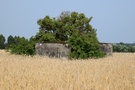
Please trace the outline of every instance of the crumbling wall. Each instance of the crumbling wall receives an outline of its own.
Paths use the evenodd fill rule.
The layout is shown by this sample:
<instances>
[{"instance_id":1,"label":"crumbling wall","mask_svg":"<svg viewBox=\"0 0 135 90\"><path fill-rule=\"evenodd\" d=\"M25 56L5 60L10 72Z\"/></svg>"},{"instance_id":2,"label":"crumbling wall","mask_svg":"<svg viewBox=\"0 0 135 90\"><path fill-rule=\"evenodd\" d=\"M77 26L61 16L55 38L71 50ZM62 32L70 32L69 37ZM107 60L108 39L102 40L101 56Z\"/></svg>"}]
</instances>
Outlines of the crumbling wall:
<instances>
[{"instance_id":1,"label":"crumbling wall","mask_svg":"<svg viewBox=\"0 0 135 90\"><path fill-rule=\"evenodd\" d=\"M68 44L64 44L52 43L36 43L35 47L36 51L36 54L39 55L43 55L51 57L61 58L64 57L64 58L68 58L68 56L71 50L69 46L68 48ZM100 43L101 47L101 49L106 55L107 56L111 56L113 52L112 45L108 43Z\"/></svg>"},{"instance_id":2,"label":"crumbling wall","mask_svg":"<svg viewBox=\"0 0 135 90\"><path fill-rule=\"evenodd\" d=\"M43 43L45 44L40 43L36 43L35 47L36 49L36 54L41 55L45 55L51 57L58 57L56 58L68 57L69 51L70 53L70 48L65 44L51 43Z\"/></svg>"},{"instance_id":3,"label":"crumbling wall","mask_svg":"<svg viewBox=\"0 0 135 90\"><path fill-rule=\"evenodd\" d=\"M113 48L111 44L107 43L100 43L101 47L101 49L106 55L107 56L112 56L113 52Z\"/></svg>"}]
</instances>

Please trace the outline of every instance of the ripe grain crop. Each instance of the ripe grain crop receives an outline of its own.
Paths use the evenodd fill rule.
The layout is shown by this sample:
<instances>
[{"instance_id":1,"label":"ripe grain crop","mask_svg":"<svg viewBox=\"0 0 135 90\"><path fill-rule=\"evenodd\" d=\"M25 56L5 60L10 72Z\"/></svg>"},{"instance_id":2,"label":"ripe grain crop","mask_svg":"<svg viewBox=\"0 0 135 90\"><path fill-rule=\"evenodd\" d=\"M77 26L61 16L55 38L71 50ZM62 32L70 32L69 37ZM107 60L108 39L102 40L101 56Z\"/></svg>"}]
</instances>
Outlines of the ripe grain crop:
<instances>
[{"instance_id":1,"label":"ripe grain crop","mask_svg":"<svg viewBox=\"0 0 135 90\"><path fill-rule=\"evenodd\" d=\"M37 56L33 56L33 57L29 56L25 56L15 55L8 53L3 50L0 50L0 90L135 90L135 53L114 53L113 56L100 59L77 60L64 60L60 59Z\"/></svg>"}]
</instances>

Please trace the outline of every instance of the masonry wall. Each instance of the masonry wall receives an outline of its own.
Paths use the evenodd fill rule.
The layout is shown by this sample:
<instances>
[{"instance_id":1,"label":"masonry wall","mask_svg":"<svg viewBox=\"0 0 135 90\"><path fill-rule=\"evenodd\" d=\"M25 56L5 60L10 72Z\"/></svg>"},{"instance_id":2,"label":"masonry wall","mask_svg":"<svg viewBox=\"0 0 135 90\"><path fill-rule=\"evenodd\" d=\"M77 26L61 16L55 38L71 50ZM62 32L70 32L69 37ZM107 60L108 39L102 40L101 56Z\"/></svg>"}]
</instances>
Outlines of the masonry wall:
<instances>
[{"instance_id":1,"label":"masonry wall","mask_svg":"<svg viewBox=\"0 0 135 90\"><path fill-rule=\"evenodd\" d=\"M36 54L39 55L43 55L51 57L61 58L65 57L63 58L68 58L69 53L71 49L70 50L70 46L69 48L67 44L50 43L36 43L35 47L36 49ZM107 43L100 43L101 47L101 49L104 53L105 51L106 56L111 56L113 52L112 45Z\"/></svg>"},{"instance_id":2,"label":"masonry wall","mask_svg":"<svg viewBox=\"0 0 135 90\"><path fill-rule=\"evenodd\" d=\"M113 52L113 48L111 44L107 43L100 43L101 47L101 49L106 55L107 56L112 56Z\"/></svg>"},{"instance_id":3,"label":"masonry wall","mask_svg":"<svg viewBox=\"0 0 135 90\"><path fill-rule=\"evenodd\" d=\"M70 48L65 44L51 43L47 43L41 44L43 43L36 43L36 47L35 45L36 50L36 54L41 55L45 55L51 57L58 57L56 58L68 57L69 51L70 53Z\"/></svg>"}]
</instances>

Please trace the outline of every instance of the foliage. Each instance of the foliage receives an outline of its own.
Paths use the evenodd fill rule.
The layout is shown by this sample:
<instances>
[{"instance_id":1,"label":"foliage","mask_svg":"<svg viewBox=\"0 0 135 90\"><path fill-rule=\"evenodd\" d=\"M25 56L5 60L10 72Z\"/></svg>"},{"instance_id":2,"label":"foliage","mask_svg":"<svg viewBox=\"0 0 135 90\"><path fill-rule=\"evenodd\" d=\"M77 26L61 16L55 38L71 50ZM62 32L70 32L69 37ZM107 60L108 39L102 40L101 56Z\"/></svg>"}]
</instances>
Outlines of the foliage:
<instances>
[{"instance_id":1,"label":"foliage","mask_svg":"<svg viewBox=\"0 0 135 90\"><path fill-rule=\"evenodd\" d=\"M54 42L63 43L68 42L69 46L70 44L71 50L70 57L73 58L82 58L82 59L86 58L90 58L95 57L93 58L102 57L104 56L103 52L101 52L100 47L100 45L96 36L96 31L90 24L90 20L91 22L92 17L88 18L82 13L72 12L62 12L60 16L57 18L51 18L48 16L47 16L44 18L37 21L39 22L37 22L40 27L39 29L40 29L38 33L37 33L35 37L36 41L42 42L40 41L49 42Z\"/></svg>"},{"instance_id":2,"label":"foliage","mask_svg":"<svg viewBox=\"0 0 135 90\"><path fill-rule=\"evenodd\" d=\"M76 12L71 12L73 13L67 12L62 12L60 16L56 19L57 18L52 18L52 19L48 16L45 17L45 18L37 20L39 21L37 22L40 27L39 29L40 29L36 36L36 39L40 41L43 40L41 41L54 42L60 41L63 42L68 40L71 35L72 37L72 35L76 30L80 32L81 34L90 32L91 28L92 29L91 25L89 25L90 20L91 22L92 17L90 18L85 17L85 15L83 13L79 14ZM48 34L52 34L51 35L50 37L52 38L46 38L44 34L43 36L43 33L49 36ZM53 41L52 39L53 37Z\"/></svg>"},{"instance_id":3,"label":"foliage","mask_svg":"<svg viewBox=\"0 0 135 90\"><path fill-rule=\"evenodd\" d=\"M10 35L7 40L8 45L10 45L16 42L15 41L15 40L13 36L11 35Z\"/></svg>"},{"instance_id":4,"label":"foliage","mask_svg":"<svg viewBox=\"0 0 135 90\"><path fill-rule=\"evenodd\" d=\"M0 35L0 49L4 49L5 47L5 38L1 33Z\"/></svg>"},{"instance_id":5,"label":"foliage","mask_svg":"<svg viewBox=\"0 0 135 90\"><path fill-rule=\"evenodd\" d=\"M15 43L15 40L13 36L11 34L9 37L8 35L7 42L6 44L5 42L5 48L8 49L11 45Z\"/></svg>"},{"instance_id":6,"label":"foliage","mask_svg":"<svg viewBox=\"0 0 135 90\"><path fill-rule=\"evenodd\" d=\"M117 44L113 44L113 51L116 52L135 52L135 46L133 45L121 43Z\"/></svg>"},{"instance_id":7,"label":"foliage","mask_svg":"<svg viewBox=\"0 0 135 90\"><path fill-rule=\"evenodd\" d=\"M33 55L35 52L34 45L35 44L31 42L34 42L32 40L28 41L30 40L23 38L25 37L21 37L17 36L19 37L15 36L15 37L11 39L7 39L10 41L8 41L8 45L9 44L7 50L11 52L12 53L23 55ZM9 42L12 42L9 40L15 40L13 41L15 42L9 43ZM10 38L12 37L10 36L9 36Z\"/></svg>"},{"instance_id":8,"label":"foliage","mask_svg":"<svg viewBox=\"0 0 135 90\"><path fill-rule=\"evenodd\" d=\"M38 33L37 34L35 37L36 41L39 42L43 42L41 41L48 42L54 42L55 40L55 36L51 33L47 32L49 33L43 33L45 32L41 31Z\"/></svg>"},{"instance_id":9,"label":"foliage","mask_svg":"<svg viewBox=\"0 0 135 90\"><path fill-rule=\"evenodd\" d=\"M70 47L71 45L71 49L70 58L80 59L79 58L83 59L92 58L97 58L105 56L103 55L105 54L101 51L100 50L100 46L98 41L96 37L90 37L90 34L80 35L78 32L76 33L70 37L68 41L69 45Z\"/></svg>"}]
</instances>

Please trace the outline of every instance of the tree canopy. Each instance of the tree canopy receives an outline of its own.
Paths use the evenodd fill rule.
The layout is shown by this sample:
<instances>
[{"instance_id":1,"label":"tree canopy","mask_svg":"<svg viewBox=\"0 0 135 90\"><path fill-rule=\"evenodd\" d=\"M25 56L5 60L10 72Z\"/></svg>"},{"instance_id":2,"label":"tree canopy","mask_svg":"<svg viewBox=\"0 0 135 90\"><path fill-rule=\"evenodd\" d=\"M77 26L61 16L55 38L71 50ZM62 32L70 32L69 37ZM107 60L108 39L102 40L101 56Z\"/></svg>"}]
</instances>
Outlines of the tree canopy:
<instances>
[{"instance_id":1,"label":"tree canopy","mask_svg":"<svg viewBox=\"0 0 135 90\"><path fill-rule=\"evenodd\" d=\"M92 18L93 17L87 18L83 13L71 12L72 13L68 12L62 12L60 16L57 18L50 18L49 16L45 16L43 19L39 19L38 22L37 22L40 27L39 29L39 33L37 33L36 38L40 41L54 42L61 41L61 42L66 41L68 40L70 36L72 36L74 32L78 31L79 33L79 34L83 35L90 33L96 35L95 30L95 28L94 30L90 24L89 24ZM47 36L48 34L48 38Z\"/></svg>"}]
</instances>

